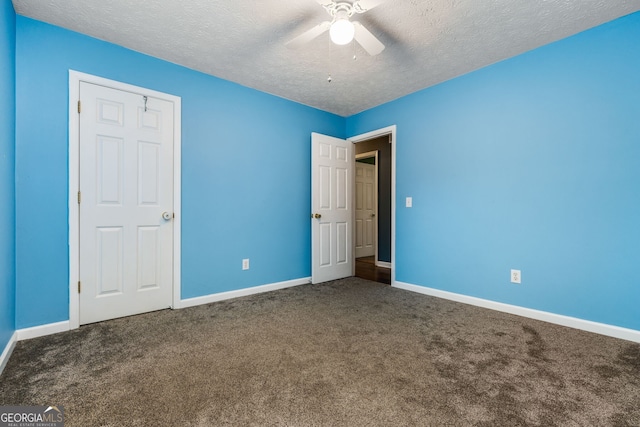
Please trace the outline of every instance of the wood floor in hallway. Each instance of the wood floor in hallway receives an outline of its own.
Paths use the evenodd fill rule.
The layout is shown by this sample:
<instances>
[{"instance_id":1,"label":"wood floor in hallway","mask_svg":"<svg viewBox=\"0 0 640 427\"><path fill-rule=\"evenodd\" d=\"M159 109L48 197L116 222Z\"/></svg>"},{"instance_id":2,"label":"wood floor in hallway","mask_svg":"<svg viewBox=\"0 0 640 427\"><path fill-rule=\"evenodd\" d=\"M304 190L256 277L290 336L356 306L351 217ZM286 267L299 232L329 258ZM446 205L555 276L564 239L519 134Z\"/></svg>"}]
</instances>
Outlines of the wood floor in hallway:
<instances>
[{"instance_id":1,"label":"wood floor in hallway","mask_svg":"<svg viewBox=\"0 0 640 427\"><path fill-rule=\"evenodd\" d=\"M391 284L391 269L377 266L375 264L375 259L372 255L368 257L356 258L355 276L365 279L387 284Z\"/></svg>"}]
</instances>

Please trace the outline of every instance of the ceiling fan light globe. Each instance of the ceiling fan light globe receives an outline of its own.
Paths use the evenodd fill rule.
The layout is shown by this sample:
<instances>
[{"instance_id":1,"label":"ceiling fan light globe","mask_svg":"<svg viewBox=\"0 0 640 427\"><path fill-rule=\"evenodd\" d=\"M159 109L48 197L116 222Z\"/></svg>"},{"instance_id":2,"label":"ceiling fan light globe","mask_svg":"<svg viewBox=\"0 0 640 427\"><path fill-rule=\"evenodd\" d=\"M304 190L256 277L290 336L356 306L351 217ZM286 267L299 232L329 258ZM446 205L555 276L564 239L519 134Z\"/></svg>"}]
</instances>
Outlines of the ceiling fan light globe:
<instances>
[{"instance_id":1,"label":"ceiling fan light globe","mask_svg":"<svg viewBox=\"0 0 640 427\"><path fill-rule=\"evenodd\" d=\"M349 43L353 40L355 32L354 24L347 19L339 19L332 23L330 30L330 37L333 43L340 45L344 45Z\"/></svg>"}]
</instances>

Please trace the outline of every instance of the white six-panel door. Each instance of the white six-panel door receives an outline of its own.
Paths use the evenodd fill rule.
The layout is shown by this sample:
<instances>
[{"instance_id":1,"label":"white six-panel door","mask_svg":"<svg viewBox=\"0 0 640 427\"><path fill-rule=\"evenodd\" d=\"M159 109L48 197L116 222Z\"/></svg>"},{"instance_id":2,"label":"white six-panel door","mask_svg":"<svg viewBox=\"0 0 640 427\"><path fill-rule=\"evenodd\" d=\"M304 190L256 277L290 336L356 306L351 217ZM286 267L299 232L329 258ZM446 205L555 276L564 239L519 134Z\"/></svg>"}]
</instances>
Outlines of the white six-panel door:
<instances>
[{"instance_id":1,"label":"white six-panel door","mask_svg":"<svg viewBox=\"0 0 640 427\"><path fill-rule=\"evenodd\" d=\"M356 162L355 169L355 191L356 195L355 216L355 258L371 256L375 256L376 238L376 209L377 205L376 182L376 165L358 162Z\"/></svg>"},{"instance_id":2,"label":"white six-panel door","mask_svg":"<svg viewBox=\"0 0 640 427\"><path fill-rule=\"evenodd\" d=\"M80 272L80 324L88 323L170 307L172 302L173 250L173 104L168 101L88 83L80 82L81 111L80 116Z\"/></svg>"},{"instance_id":3,"label":"white six-panel door","mask_svg":"<svg viewBox=\"0 0 640 427\"><path fill-rule=\"evenodd\" d=\"M352 143L347 141L312 132L312 282L317 283L353 276L353 249L352 245L353 197L350 190L353 177Z\"/></svg>"}]
</instances>

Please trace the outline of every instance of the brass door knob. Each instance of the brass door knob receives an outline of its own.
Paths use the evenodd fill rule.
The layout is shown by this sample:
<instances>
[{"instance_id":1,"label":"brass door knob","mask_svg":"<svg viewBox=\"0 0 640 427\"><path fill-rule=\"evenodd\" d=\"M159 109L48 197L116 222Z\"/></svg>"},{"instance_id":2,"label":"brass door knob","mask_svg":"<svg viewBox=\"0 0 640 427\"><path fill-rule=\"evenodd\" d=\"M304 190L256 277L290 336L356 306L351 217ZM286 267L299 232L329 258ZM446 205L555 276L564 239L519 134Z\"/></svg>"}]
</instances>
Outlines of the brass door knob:
<instances>
[{"instance_id":1,"label":"brass door knob","mask_svg":"<svg viewBox=\"0 0 640 427\"><path fill-rule=\"evenodd\" d=\"M321 218L321 214L316 213L316 214L313 215L313 217L317 219Z\"/></svg>"}]
</instances>

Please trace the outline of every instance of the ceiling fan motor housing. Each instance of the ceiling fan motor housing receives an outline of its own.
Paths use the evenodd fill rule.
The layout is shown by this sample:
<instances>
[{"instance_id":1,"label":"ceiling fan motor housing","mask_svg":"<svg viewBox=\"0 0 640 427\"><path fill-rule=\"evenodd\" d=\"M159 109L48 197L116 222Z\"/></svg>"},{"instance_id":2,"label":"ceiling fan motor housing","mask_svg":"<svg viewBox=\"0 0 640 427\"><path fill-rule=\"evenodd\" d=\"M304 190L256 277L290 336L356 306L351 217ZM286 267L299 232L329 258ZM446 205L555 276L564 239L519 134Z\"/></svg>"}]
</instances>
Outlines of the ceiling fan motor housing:
<instances>
[{"instance_id":1,"label":"ceiling fan motor housing","mask_svg":"<svg viewBox=\"0 0 640 427\"><path fill-rule=\"evenodd\" d=\"M360 7L356 7L357 2L353 5L347 2L333 2L324 6L326 10L334 19L334 21L338 19L348 19L355 13L363 13L364 11Z\"/></svg>"},{"instance_id":2,"label":"ceiling fan motor housing","mask_svg":"<svg viewBox=\"0 0 640 427\"><path fill-rule=\"evenodd\" d=\"M357 0L353 3L345 1L325 0L316 0L333 19L319 24L302 34L286 43L290 47L299 47L307 43L327 31L329 31L331 39L336 45L346 45L355 39L365 50L369 55L373 56L377 55L383 51L385 47L364 25L357 21L353 22L349 19L356 13L360 14L364 13L385 2L387 0Z\"/></svg>"}]
</instances>

